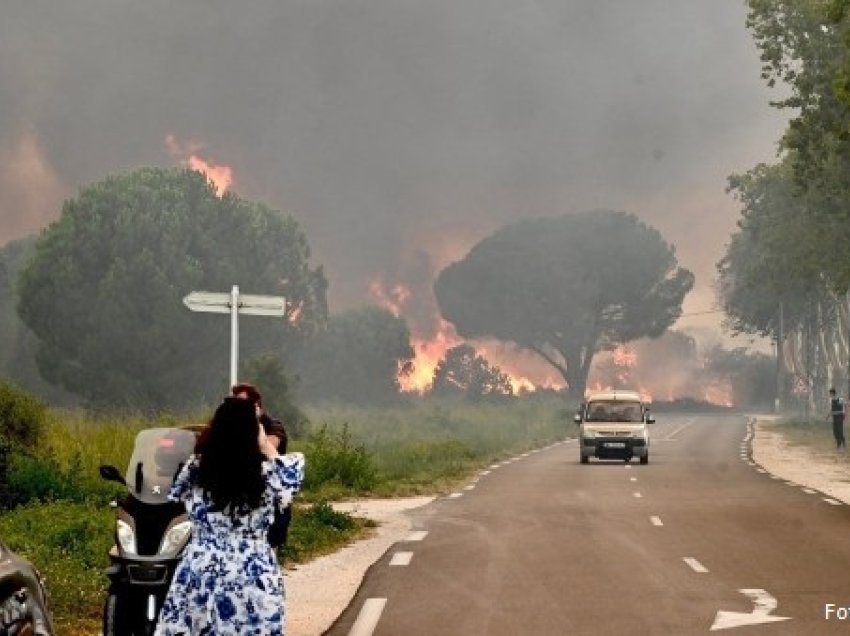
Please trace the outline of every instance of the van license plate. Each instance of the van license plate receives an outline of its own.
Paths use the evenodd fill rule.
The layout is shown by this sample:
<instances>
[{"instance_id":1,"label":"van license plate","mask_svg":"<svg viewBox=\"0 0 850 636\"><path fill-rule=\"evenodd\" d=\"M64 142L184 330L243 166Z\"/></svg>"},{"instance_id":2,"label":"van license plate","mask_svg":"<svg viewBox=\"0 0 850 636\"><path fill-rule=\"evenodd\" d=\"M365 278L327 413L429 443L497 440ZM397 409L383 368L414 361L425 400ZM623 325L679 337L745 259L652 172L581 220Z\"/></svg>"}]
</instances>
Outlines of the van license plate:
<instances>
[{"instance_id":1,"label":"van license plate","mask_svg":"<svg viewBox=\"0 0 850 636\"><path fill-rule=\"evenodd\" d=\"M609 443L605 443L605 447L608 448L625 448L626 444L622 442L607 442Z\"/></svg>"}]
</instances>

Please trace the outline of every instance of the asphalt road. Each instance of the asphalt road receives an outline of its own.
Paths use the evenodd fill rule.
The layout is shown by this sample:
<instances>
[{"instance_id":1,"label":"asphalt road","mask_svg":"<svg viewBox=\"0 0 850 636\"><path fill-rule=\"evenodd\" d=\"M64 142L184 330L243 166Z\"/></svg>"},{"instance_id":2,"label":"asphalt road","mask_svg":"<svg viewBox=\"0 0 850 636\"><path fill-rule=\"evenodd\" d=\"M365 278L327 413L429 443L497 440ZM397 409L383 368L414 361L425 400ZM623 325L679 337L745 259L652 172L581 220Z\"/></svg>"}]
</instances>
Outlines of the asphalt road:
<instances>
[{"instance_id":1,"label":"asphalt road","mask_svg":"<svg viewBox=\"0 0 850 636\"><path fill-rule=\"evenodd\" d=\"M850 507L764 473L750 461L748 428L745 417L660 415L653 426L650 465L609 461L580 465L575 441L568 441L483 471L474 484L417 511L413 524L417 532L390 549L368 572L354 600L327 633L336 636L486 635L643 634L684 635L709 633L788 635L850 634Z\"/></svg>"}]
</instances>

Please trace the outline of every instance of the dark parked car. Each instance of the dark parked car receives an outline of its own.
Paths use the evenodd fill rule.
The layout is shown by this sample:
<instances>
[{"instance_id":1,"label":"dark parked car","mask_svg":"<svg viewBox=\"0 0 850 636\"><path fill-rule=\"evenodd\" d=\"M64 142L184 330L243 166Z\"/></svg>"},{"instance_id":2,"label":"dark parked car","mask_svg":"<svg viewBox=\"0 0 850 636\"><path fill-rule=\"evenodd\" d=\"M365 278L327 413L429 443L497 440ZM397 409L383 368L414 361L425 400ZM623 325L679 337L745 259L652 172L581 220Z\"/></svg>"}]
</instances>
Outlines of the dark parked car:
<instances>
[{"instance_id":1,"label":"dark parked car","mask_svg":"<svg viewBox=\"0 0 850 636\"><path fill-rule=\"evenodd\" d=\"M47 599L41 576L32 564L14 553L0 541L0 636L53 636L54 632L47 605Z\"/></svg>"}]
</instances>

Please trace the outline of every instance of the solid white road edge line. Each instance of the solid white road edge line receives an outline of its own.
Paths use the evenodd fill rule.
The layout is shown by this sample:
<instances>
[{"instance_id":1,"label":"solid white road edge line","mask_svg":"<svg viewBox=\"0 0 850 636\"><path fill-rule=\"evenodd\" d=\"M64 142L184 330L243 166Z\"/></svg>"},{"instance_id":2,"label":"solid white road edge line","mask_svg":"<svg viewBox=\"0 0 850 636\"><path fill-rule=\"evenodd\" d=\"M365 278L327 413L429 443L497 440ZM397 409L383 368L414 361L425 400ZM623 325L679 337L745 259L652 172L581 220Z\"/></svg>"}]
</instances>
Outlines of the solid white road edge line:
<instances>
[{"instance_id":1,"label":"solid white road edge line","mask_svg":"<svg viewBox=\"0 0 850 636\"><path fill-rule=\"evenodd\" d=\"M349 636L371 636L375 629L380 618L388 598L370 598L365 601L356 620L349 633Z\"/></svg>"},{"instance_id":2,"label":"solid white road edge line","mask_svg":"<svg viewBox=\"0 0 850 636\"><path fill-rule=\"evenodd\" d=\"M822 500L827 503L831 505L842 505L842 502L827 497L823 497Z\"/></svg>"},{"instance_id":3,"label":"solid white road edge line","mask_svg":"<svg viewBox=\"0 0 850 636\"><path fill-rule=\"evenodd\" d=\"M710 571L693 557L683 557L683 561L697 573L707 573Z\"/></svg>"}]
</instances>

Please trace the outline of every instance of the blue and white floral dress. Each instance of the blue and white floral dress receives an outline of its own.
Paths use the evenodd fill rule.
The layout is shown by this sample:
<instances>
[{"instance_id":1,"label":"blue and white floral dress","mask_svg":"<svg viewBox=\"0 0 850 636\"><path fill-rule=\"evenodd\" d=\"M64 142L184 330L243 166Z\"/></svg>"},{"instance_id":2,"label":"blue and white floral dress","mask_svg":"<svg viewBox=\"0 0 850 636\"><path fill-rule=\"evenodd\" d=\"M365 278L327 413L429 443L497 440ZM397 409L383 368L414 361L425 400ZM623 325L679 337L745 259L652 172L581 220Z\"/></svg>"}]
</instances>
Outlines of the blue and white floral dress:
<instances>
[{"instance_id":1,"label":"blue and white floral dress","mask_svg":"<svg viewBox=\"0 0 850 636\"><path fill-rule=\"evenodd\" d=\"M300 489L304 475L304 456L300 453L290 453L262 463L262 470L267 483L260 507L247 514L231 517L228 512L211 511L212 502L196 484L198 458L193 455L176 479L168 497L173 500L185 502L189 518L192 522L192 534L161 611L156 631L156 636L242 635L246 634L283 635L285 622L283 578L274 550L268 543L267 532L273 520L276 501L281 509L290 503L293 495Z\"/></svg>"}]
</instances>

